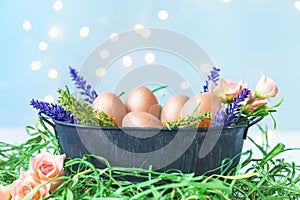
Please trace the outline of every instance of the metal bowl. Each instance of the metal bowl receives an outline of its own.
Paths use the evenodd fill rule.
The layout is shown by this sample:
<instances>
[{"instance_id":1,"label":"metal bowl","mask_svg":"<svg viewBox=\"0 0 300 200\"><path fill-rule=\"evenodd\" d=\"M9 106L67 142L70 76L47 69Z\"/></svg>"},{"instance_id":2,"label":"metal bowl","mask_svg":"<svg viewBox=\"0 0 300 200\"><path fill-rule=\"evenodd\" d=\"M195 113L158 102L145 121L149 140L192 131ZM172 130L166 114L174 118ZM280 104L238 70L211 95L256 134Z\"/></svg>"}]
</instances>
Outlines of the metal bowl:
<instances>
[{"instance_id":1,"label":"metal bowl","mask_svg":"<svg viewBox=\"0 0 300 200\"><path fill-rule=\"evenodd\" d=\"M39 115L42 120L53 126L55 133L60 145L61 150L69 158L80 158L86 154L92 154L106 158L109 162L111 166L151 169L157 171L179 170L185 173L194 173L198 176L208 171L208 174L221 172L220 165L226 166L228 170L239 163L241 151L248 132L248 128L260 121L263 118L259 118L247 124L238 125L233 127L211 128L180 128L169 130L165 128L161 129L157 128L119 127L108 127L86 126L53 120L53 123L43 116ZM89 161L97 167L102 168L106 167L105 163L97 159L93 158Z\"/></svg>"}]
</instances>

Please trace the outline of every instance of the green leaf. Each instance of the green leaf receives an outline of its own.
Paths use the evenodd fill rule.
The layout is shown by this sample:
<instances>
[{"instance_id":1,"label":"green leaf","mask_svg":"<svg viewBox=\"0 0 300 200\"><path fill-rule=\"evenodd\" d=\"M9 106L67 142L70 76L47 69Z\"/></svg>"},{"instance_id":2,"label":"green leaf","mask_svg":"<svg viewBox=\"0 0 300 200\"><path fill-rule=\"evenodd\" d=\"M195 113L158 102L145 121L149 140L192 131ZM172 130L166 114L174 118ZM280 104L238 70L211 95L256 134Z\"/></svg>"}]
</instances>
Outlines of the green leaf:
<instances>
[{"instance_id":1,"label":"green leaf","mask_svg":"<svg viewBox=\"0 0 300 200\"><path fill-rule=\"evenodd\" d=\"M267 111L264 107L260 107L254 110L254 111L249 114L249 116L259 117L260 116L265 116L269 115L268 109Z\"/></svg>"},{"instance_id":2,"label":"green leaf","mask_svg":"<svg viewBox=\"0 0 300 200\"><path fill-rule=\"evenodd\" d=\"M261 146L255 142L252 138L248 136L248 138L261 152L264 156L268 154L267 153L262 146Z\"/></svg>"},{"instance_id":3,"label":"green leaf","mask_svg":"<svg viewBox=\"0 0 300 200\"><path fill-rule=\"evenodd\" d=\"M126 92L124 91L122 92L117 96L119 97L123 96Z\"/></svg>"},{"instance_id":4,"label":"green leaf","mask_svg":"<svg viewBox=\"0 0 300 200\"><path fill-rule=\"evenodd\" d=\"M73 192L69 189L67 189L66 199L69 200L73 200L74 198Z\"/></svg>"},{"instance_id":5,"label":"green leaf","mask_svg":"<svg viewBox=\"0 0 300 200\"><path fill-rule=\"evenodd\" d=\"M261 166L265 165L265 164L276 156L284 151L285 147L285 145L281 143L278 143L270 152L270 153L265 156L261 161L260 164Z\"/></svg>"},{"instance_id":6,"label":"green leaf","mask_svg":"<svg viewBox=\"0 0 300 200\"><path fill-rule=\"evenodd\" d=\"M199 123L207 119L212 119L212 114L210 112L207 112L203 113L199 113L198 115L194 115L188 116L184 118L183 117L179 117L175 122L169 122L171 121L166 122L166 125L169 130L174 129L172 128L187 127L197 127L198 123Z\"/></svg>"},{"instance_id":7,"label":"green leaf","mask_svg":"<svg viewBox=\"0 0 300 200\"><path fill-rule=\"evenodd\" d=\"M277 123L275 118L271 112L270 115L273 121L273 125L274 131L277 127Z\"/></svg>"},{"instance_id":8,"label":"green leaf","mask_svg":"<svg viewBox=\"0 0 300 200\"><path fill-rule=\"evenodd\" d=\"M275 108L277 108L283 103L284 99L283 97L278 103L271 107L270 108L271 110Z\"/></svg>"},{"instance_id":9,"label":"green leaf","mask_svg":"<svg viewBox=\"0 0 300 200\"><path fill-rule=\"evenodd\" d=\"M71 94L67 85L65 87L68 95L71 96Z\"/></svg>"},{"instance_id":10,"label":"green leaf","mask_svg":"<svg viewBox=\"0 0 300 200\"><path fill-rule=\"evenodd\" d=\"M58 94L59 92L60 96L58 100L58 104L62 106L74 116L79 123L83 125L96 126L114 126L113 118L109 117L106 113L95 110L92 106L92 105L85 101L81 99L78 100L74 98L75 97L69 95L67 90L58 89Z\"/></svg>"},{"instance_id":11,"label":"green leaf","mask_svg":"<svg viewBox=\"0 0 300 200\"><path fill-rule=\"evenodd\" d=\"M160 86L160 87L153 89L152 92L154 93L160 90L167 88L169 86Z\"/></svg>"}]
</instances>

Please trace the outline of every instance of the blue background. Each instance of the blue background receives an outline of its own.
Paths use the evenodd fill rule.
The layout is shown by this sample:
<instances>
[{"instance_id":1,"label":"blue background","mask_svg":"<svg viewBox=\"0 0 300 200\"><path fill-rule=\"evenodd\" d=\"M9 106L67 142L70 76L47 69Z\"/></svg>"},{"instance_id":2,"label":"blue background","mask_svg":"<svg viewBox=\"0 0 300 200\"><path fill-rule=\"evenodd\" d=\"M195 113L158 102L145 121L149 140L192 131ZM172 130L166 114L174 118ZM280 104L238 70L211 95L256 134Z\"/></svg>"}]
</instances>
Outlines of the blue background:
<instances>
[{"instance_id":1,"label":"blue background","mask_svg":"<svg viewBox=\"0 0 300 200\"><path fill-rule=\"evenodd\" d=\"M9 0L0 0L0 56L0 64L1 68L0 79L0 126L5 127L25 126L34 124L37 120L37 112L28 105L32 98L43 100L45 96L50 95L56 97L56 89L71 84L68 72L68 65L79 69L87 57L98 45L107 40L112 33L120 33L131 30L137 24L141 24L145 27L154 27L171 29L189 37L201 45L212 59L216 65L222 69L222 76L237 81L244 79L253 89L260 77L260 73L273 78L279 87L280 91L274 103L284 96L284 103L276 115L279 130L299 130L299 94L300 86L299 82L300 62L300 11L295 8L295 1L291 0L233 0L228 3L218 0L155 1L151 0L135 1L131 0L121 1L112 0L108 1L84 0L62 0L63 8L57 11L52 8L55 1L45 0L29 0L25 1ZM58 38L51 38L48 33L50 28L56 26L60 31ZM31 70L31 63L37 59L43 64L40 70L35 71ZM80 37L79 30L84 26L89 27L90 33L87 37ZM58 75L57 79L49 79L48 74L49 69L57 69ZM165 20L159 19L157 15L160 10L166 10L169 17ZM49 48L45 51L40 51L38 47L41 41L47 42ZM23 29L23 24L27 19L31 22L32 28L28 31ZM157 57L155 62L159 63L161 58ZM181 69L173 63L175 68Z\"/></svg>"}]
</instances>

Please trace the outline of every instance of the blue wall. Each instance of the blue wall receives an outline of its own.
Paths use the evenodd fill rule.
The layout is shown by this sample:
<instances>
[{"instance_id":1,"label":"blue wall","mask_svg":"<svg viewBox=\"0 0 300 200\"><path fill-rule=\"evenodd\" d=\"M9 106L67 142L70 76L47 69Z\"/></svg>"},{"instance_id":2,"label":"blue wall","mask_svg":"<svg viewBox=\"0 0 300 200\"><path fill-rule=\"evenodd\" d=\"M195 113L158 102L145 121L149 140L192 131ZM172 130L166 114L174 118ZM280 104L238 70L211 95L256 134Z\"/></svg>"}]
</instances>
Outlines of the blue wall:
<instances>
[{"instance_id":1,"label":"blue wall","mask_svg":"<svg viewBox=\"0 0 300 200\"><path fill-rule=\"evenodd\" d=\"M277 0L233 0L227 3L220 0L153 1L149 0L138 1L128 0L124 1L72 0L62 0L63 8L59 10L52 8L56 1L44 0L29 0L25 1L9 0L0 0L0 7L0 56L0 65L1 69L0 78L0 126L22 126L34 124L37 120L36 111L29 106L30 99L35 98L43 100L45 96L50 95L56 98L56 88L71 84L68 72L68 65L79 69L90 53L100 44L109 38L112 33L120 33L131 30L137 24L141 24L145 27L154 27L171 29L189 37L201 45L212 59L216 65L222 68L222 76L237 81L244 79L253 89L260 76L260 72L273 78L281 90L274 102L284 97L284 102L276 116L278 120L278 128L282 130L299 130L298 114L299 110L300 87L298 75L300 71L300 19L299 2L288 0L283 1ZM88 27L90 31L88 37L80 37L79 32L84 25ZM37 59L43 64L39 70L32 70L31 63ZM49 36L50 27L58 27L59 35L53 38ZM169 17L165 20L161 20L157 15L161 9L167 11ZM48 74L50 69L55 69L59 75L54 79L49 79ZM41 51L38 44L44 40L48 45L47 50ZM31 30L24 30L23 24L27 19L32 25ZM157 56L155 63L164 62L165 58ZM140 62L137 54L133 63L135 65ZM173 64L175 68L176 63L169 62L169 66ZM189 80L193 83L198 80ZM101 89L105 91L105 86Z\"/></svg>"}]
</instances>

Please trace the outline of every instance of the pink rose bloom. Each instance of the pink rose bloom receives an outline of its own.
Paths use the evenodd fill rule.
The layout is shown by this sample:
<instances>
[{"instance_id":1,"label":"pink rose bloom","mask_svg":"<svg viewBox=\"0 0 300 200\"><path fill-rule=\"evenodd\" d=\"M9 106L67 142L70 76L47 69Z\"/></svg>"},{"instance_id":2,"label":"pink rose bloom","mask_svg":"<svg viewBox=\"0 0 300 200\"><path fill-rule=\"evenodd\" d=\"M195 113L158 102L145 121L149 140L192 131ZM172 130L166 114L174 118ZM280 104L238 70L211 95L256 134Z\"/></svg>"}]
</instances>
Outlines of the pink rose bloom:
<instances>
[{"instance_id":1,"label":"pink rose bloom","mask_svg":"<svg viewBox=\"0 0 300 200\"><path fill-rule=\"evenodd\" d=\"M279 89L278 88L274 81L270 78L268 77L262 76L260 80L258 82L256 86L255 95L256 97L261 98L268 98L275 97L277 94Z\"/></svg>"},{"instance_id":2,"label":"pink rose bloom","mask_svg":"<svg viewBox=\"0 0 300 200\"><path fill-rule=\"evenodd\" d=\"M40 182L36 182L32 176L24 171L25 170L21 170L20 177L9 186L8 185L7 189L10 193L12 197L12 200L22 200L37 186L41 184ZM43 186L29 199L32 200L41 200L49 194L49 189L47 186Z\"/></svg>"},{"instance_id":3,"label":"pink rose bloom","mask_svg":"<svg viewBox=\"0 0 300 200\"><path fill-rule=\"evenodd\" d=\"M11 199L11 195L9 191L4 186L0 185L0 200L10 200Z\"/></svg>"},{"instance_id":4,"label":"pink rose bloom","mask_svg":"<svg viewBox=\"0 0 300 200\"><path fill-rule=\"evenodd\" d=\"M219 85L215 87L214 91L216 95L220 98L221 98L222 102L227 103L232 102L234 97L238 97L237 96L244 88L248 88L248 85L244 81L240 81L239 84L238 84L231 80L227 80L223 78L221 78Z\"/></svg>"},{"instance_id":5,"label":"pink rose bloom","mask_svg":"<svg viewBox=\"0 0 300 200\"><path fill-rule=\"evenodd\" d=\"M66 156L65 154L61 155L54 155L46 151L41 153L34 158L30 158L29 169L29 170L37 181L46 182L64 175L64 172L63 167ZM50 187L50 191L54 191L63 181L61 179L60 181L52 182Z\"/></svg>"}]
</instances>

